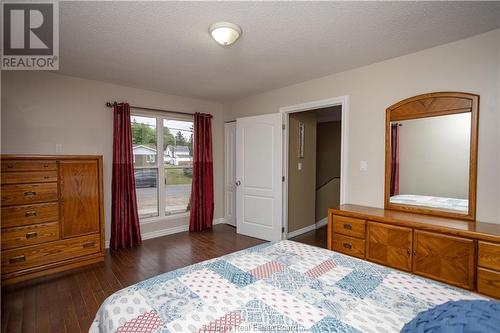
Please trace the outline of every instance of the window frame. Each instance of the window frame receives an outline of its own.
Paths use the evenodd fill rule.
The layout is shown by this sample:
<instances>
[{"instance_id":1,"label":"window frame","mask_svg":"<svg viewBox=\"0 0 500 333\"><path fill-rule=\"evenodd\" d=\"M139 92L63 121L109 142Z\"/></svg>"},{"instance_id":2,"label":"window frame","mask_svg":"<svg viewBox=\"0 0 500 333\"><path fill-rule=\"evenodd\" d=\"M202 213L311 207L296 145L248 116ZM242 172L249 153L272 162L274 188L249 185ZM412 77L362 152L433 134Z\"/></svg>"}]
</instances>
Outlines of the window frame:
<instances>
[{"instance_id":1,"label":"window frame","mask_svg":"<svg viewBox=\"0 0 500 333\"><path fill-rule=\"evenodd\" d=\"M194 116L173 114L166 112L161 112L138 110L131 109L131 117L133 116L155 118L156 120L156 144L157 154L156 156L157 162L156 166L142 166L136 167L134 164L134 169L157 169L157 180L158 216L139 218L140 225L145 224L168 220L172 220L182 218L189 218L190 211L174 214L167 215L165 212L166 204L166 199L165 190L167 185L165 183L165 164L163 156L164 137L163 132L163 121L168 120L189 121L194 123ZM194 140L194 130L193 132L193 142Z\"/></svg>"}]
</instances>

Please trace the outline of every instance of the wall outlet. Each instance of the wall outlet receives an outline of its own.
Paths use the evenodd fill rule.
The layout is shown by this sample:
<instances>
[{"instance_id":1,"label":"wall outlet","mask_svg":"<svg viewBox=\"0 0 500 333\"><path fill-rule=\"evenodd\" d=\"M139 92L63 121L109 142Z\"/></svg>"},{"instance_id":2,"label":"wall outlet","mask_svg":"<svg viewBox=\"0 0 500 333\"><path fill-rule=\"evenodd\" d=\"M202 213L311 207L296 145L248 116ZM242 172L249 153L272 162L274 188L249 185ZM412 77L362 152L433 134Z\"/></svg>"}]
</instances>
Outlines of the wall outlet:
<instances>
[{"instance_id":1,"label":"wall outlet","mask_svg":"<svg viewBox=\"0 0 500 333\"><path fill-rule=\"evenodd\" d=\"M360 161L360 171L364 172L368 171L368 162L366 161Z\"/></svg>"},{"instance_id":2,"label":"wall outlet","mask_svg":"<svg viewBox=\"0 0 500 333\"><path fill-rule=\"evenodd\" d=\"M298 165L298 170L301 171L302 169L302 165L303 167L302 162L299 162Z\"/></svg>"},{"instance_id":3,"label":"wall outlet","mask_svg":"<svg viewBox=\"0 0 500 333\"><path fill-rule=\"evenodd\" d=\"M57 144L56 143L55 148L56 153L61 153L63 149L63 145L61 144Z\"/></svg>"}]
</instances>

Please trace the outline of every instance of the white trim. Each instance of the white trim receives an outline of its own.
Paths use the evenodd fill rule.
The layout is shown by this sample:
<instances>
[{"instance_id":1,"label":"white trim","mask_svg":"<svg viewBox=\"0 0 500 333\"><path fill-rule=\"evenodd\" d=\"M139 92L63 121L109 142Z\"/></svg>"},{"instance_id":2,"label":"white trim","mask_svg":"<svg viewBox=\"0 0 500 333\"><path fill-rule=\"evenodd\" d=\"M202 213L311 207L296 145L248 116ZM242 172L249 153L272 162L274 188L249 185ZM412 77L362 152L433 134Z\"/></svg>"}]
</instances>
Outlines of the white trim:
<instances>
[{"instance_id":1,"label":"white trim","mask_svg":"<svg viewBox=\"0 0 500 333\"><path fill-rule=\"evenodd\" d=\"M188 231L190 226L186 225L182 225L180 226L174 227L150 232L144 233L141 234L142 240L146 240L150 239L164 236L178 233Z\"/></svg>"},{"instance_id":2,"label":"white trim","mask_svg":"<svg viewBox=\"0 0 500 333\"><path fill-rule=\"evenodd\" d=\"M289 239L303 234L320 228L323 227L328 224L328 219L327 217L320 220L318 221L314 224L300 229L287 234L285 239Z\"/></svg>"},{"instance_id":3,"label":"white trim","mask_svg":"<svg viewBox=\"0 0 500 333\"><path fill-rule=\"evenodd\" d=\"M180 225L182 226L178 226L159 230L145 233L141 233L141 237L143 241L144 240L160 237L177 233L184 232L189 230L189 225ZM222 224L224 224L224 218L217 218L213 220L213 225ZM105 248L109 248L110 246L110 241L106 239L105 244ZM158 220L154 222L157 222L162 220Z\"/></svg>"},{"instance_id":4,"label":"white trim","mask_svg":"<svg viewBox=\"0 0 500 333\"><path fill-rule=\"evenodd\" d=\"M314 230L316 229L316 224L312 224L312 225L305 227L289 233L287 233L286 238L289 239L300 235Z\"/></svg>"},{"instance_id":5,"label":"white trim","mask_svg":"<svg viewBox=\"0 0 500 333\"><path fill-rule=\"evenodd\" d=\"M213 225L221 224L225 224L225 220L222 216L221 218L217 218L213 220Z\"/></svg>"},{"instance_id":6,"label":"white trim","mask_svg":"<svg viewBox=\"0 0 500 333\"><path fill-rule=\"evenodd\" d=\"M284 119L285 127L283 143L284 144L283 155L284 160L283 167L283 174L285 177L285 181L283 185L283 219L284 235L288 236L288 223L284 223L288 220L288 171L289 141L289 114L291 113L300 112L341 105L341 159L340 182L340 204L344 204L347 202L348 194L347 190L348 168L348 139L349 135L348 131L349 117L349 96L340 96L338 97L319 100L283 107L278 110L285 115Z\"/></svg>"},{"instance_id":7,"label":"white trim","mask_svg":"<svg viewBox=\"0 0 500 333\"><path fill-rule=\"evenodd\" d=\"M328 223L328 217L326 217L316 222L316 229L318 229L322 227L327 225Z\"/></svg>"}]
</instances>

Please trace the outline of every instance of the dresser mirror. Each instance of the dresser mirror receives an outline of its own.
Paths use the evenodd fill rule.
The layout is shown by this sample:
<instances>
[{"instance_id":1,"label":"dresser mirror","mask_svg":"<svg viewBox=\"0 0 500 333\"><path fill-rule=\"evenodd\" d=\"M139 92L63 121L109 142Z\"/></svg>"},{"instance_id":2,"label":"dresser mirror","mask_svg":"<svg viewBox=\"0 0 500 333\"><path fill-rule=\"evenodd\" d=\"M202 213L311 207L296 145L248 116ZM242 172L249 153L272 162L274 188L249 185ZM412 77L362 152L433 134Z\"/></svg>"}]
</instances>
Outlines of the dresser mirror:
<instances>
[{"instance_id":1,"label":"dresser mirror","mask_svg":"<svg viewBox=\"0 0 500 333\"><path fill-rule=\"evenodd\" d=\"M461 218L471 220L475 220L476 196L477 149L477 133L479 96L466 93L445 92L425 94L406 99L391 106L386 110L386 159L385 182L385 209L402 210L440 216Z\"/></svg>"}]
</instances>

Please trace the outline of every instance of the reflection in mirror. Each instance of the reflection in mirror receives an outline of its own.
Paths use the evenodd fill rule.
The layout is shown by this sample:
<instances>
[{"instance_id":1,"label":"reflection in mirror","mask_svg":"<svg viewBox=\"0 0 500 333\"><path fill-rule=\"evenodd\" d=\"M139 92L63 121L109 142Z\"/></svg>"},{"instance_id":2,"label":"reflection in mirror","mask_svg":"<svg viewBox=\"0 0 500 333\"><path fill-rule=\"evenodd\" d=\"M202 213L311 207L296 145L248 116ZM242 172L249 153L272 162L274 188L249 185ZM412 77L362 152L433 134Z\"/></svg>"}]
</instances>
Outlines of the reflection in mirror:
<instances>
[{"instance_id":1,"label":"reflection in mirror","mask_svg":"<svg viewBox=\"0 0 500 333\"><path fill-rule=\"evenodd\" d=\"M391 162L390 199L391 203L435 208L467 214L469 198L469 172L471 124L471 112L391 122Z\"/></svg>"}]
</instances>

